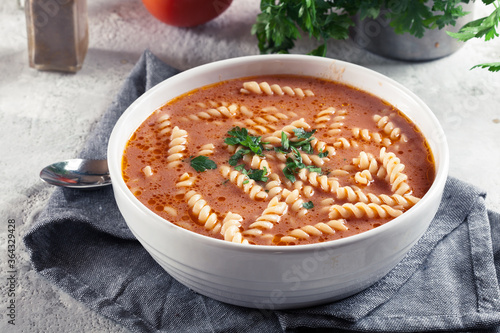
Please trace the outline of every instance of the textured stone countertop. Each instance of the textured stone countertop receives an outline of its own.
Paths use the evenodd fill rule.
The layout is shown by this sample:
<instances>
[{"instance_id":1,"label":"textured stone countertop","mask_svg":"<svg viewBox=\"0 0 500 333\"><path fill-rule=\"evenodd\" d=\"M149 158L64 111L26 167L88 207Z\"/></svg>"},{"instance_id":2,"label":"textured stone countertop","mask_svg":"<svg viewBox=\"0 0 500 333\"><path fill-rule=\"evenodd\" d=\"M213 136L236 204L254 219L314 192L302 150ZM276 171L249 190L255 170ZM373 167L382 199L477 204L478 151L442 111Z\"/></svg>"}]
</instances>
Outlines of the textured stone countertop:
<instances>
[{"instance_id":1,"label":"textured stone countertop","mask_svg":"<svg viewBox=\"0 0 500 333\"><path fill-rule=\"evenodd\" d=\"M170 27L156 20L146 12L140 0L88 0L88 11L90 30L90 43L83 69L76 74L67 74L37 71L28 67L27 44L24 11L18 7L16 0L7 0L0 3L0 162L1 201L0 250L0 332L127 332L124 328L90 310L35 273L31 266L22 239L47 201L53 189L38 179L39 170L49 163L74 157L81 148L88 134L111 102L125 78L145 49L149 49L167 63L182 70L213 61L238 56L258 54L257 42L250 29L259 10L259 0L236 0L224 14L208 24L190 29ZM445 58L429 62L413 63L390 60L365 52L349 41L333 41L329 43L329 57L353 62L377 71L401 83L422 98L434 112L444 128L450 147L450 175L473 184L487 191L487 204L490 209L500 211L500 73L491 73L481 69L469 70L475 64L500 60L500 37L488 43L477 40L470 41L457 52ZM17 284L15 289L16 311L16 326L7 325L7 225L9 220L15 220ZM293 53L303 53L311 47L310 42L302 38Z\"/></svg>"}]
</instances>

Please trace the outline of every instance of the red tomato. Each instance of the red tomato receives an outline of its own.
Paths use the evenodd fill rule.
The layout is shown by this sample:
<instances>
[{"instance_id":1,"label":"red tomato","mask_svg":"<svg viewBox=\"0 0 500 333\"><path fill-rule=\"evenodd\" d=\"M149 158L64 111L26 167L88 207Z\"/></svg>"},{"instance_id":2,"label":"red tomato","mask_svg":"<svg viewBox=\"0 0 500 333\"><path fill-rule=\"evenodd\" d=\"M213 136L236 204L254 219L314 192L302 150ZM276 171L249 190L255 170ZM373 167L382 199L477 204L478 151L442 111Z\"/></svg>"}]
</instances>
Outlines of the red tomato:
<instances>
[{"instance_id":1,"label":"red tomato","mask_svg":"<svg viewBox=\"0 0 500 333\"><path fill-rule=\"evenodd\" d=\"M205 23L215 18L224 12L232 2L232 0L142 0L147 10L155 17L161 21L170 25L180 27L191 27Z\"/></svg>"}]
</instances>

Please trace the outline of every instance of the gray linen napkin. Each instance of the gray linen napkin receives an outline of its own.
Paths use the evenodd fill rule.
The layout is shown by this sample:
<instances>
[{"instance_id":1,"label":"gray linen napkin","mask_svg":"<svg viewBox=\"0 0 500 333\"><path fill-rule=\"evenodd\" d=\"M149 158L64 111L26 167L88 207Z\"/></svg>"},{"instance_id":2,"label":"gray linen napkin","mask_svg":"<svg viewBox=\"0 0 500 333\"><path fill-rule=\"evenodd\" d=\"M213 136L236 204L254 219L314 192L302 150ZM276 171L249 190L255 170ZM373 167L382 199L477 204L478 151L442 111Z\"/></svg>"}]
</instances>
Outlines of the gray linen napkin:
<instances>
[{"instance_id":1,"label":"gray linen napkin","mask_svg":"<svg viewBox=\"0 0 500 333\"><path fill-rule=\"evenodd\" d=\"M456 179L449 177L439 210L425 235L400 263L375 285L351 297L326 305L290 311L274 311L251 309L225 304L195 293L174 280L155 262L130 233L115 204L111 187L93 191L56 189L47 206L32 229L24 237L34 268L50 281L97 312L116 321L134 332L287 332L335 330L346 331L414 332L419 331L496 331L500 324L499 284L497 271L500 267L500 214L487 210L484 203L485 192ZM87 158L105 158L107 141L113 125L128 105L148 89L178 72L146 51L134 68L118 95L89 139L81 155Z\"/></svg>"}]
</instances>

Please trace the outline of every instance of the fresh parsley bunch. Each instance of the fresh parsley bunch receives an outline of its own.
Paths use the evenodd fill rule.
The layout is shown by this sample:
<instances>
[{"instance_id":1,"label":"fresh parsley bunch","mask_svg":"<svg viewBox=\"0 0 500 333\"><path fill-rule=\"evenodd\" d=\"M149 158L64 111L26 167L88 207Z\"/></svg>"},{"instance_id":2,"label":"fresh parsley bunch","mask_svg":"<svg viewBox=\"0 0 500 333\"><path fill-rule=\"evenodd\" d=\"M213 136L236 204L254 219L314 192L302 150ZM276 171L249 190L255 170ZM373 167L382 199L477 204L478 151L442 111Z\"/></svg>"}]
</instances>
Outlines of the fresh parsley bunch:
<instances>
[{"instance_id":1,"label":"fresh parsley bunch","mask_svg":"<svg viewBox=\"0 0 500 333\"><path fill-rule=\"evenodd\" d=\"M496 30L500 21L500 0L483 0L483 3L493 5L495 8L490 15L470 22L463 26L457 33L447 32L450 36L464 42L473 38L483 38L487 41L499 36L499 32ZM494 62L492 63L485 63L473 66L472 68L485 68L492 72L496 72L500 71L500 62Z\"/></svg>"},{"instance_id":2,"label":"fresh parsley bunch","mask_svg":"<svg viewBox=\"0 0 500 333\"><path fill-rule=\"evenodd\" d=\"M349 29L355 24L351 17L358 14L360 19L371 18L376 18L383 12L397 34L407 32L417 37L422 37L427 29L442 28L448 25L455 25L457 19L467 14L460 5L471 2L467 0L402 0L398 1L390 0L261 0L260 8L261 10L252 29L252 33L256 35L260 53L289 53L303 33L321 42L320 46L308 53L319 56L325 56L327 51L327 40L332 39L347 39L349 35ZM456 34L449 34L458 39L464 41L471 38L485 36L486 41L498 35L496 28L500 20L499 11L500 0L481 0L484 4L489 5L493 4L495 8L492 14L488 17L471 22ZM477 65L494 71L498 70L499 63Z\"/></svg>"}]
</instances>

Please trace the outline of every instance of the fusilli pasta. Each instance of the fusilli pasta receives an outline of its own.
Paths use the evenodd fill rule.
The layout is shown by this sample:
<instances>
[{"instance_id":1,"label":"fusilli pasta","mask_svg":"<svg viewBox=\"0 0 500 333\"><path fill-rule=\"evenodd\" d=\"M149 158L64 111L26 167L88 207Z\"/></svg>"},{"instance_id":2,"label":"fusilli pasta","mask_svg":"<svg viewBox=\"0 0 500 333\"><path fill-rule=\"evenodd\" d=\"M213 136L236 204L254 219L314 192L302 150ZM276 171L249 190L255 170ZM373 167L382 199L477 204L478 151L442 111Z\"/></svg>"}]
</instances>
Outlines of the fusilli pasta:
<instances>
[{"instance_id":1,"label":"fusilli pasta","mask_svg":"<svg viewBox=\"0 0 500 333\"><path fill-rule=\"evenodd\" d=\"M261 186L256 184L256 183L253 179L249 179L248 176L235 170L231 170L230 166L221 166L220 171L223 176L228 179L234 184L240 188L254 200L264 200L267 198L268 194L263 190Z\"/></svg>"},{"instance_id":2,"label":"fusilli pasta","mask_svg":"<svg viewBox=\"0 0 500 333\"><path fill-rule=\"evenodd\" d=\"M236 243L249 244L248 240L244 238L241 232L241 223L243 219L239 214L228 212L223 220L222 225L220 232L223 236L224 240Z\"/></svg>"},{"instance_id":3,"label":"fusilli pasta","mask_svg":"<svg viewBox=\"0 0 500 333\"><path fill-rule=\"evenodd\" d=\"M336 219L340 217L344 218L348 218L354 216L357 218L362 218L360 217L366 216L370 218L379 217L396 217L402 214L402 210L396 209L390 206L384 204L380 205L373 203L368 203L358 202L353 204L351 203L347 203L340 205L332 205L330 208L329 218Z\"/></svg>"},{"instance_id":4,"label":"fusilli pasta","mask_svg":"<svg viewBox=\"0 0 500 333\"><path fill-rule=\"evenodd\" d=\"M285 95L303 97L310 96L314 96L314 94L311 90L307 89L304 90L300 88L293 88L286 86L281 87L280 85L274 84L270 85L266 82L257 83L256 81L243 82L243 87L240 91L241 93L248 94L253 93L258 94L275 95Z\"/></svg>"},{"instance_id":5,"label":"fusilli pasta","mask_svg":"<svg viewBox=\"0 0 500 333\"><path fill-rule=\"evenodd\" d=\"M187 139L188 133L184 130L178 128L180 127L175 126L171 134L170 138L169 149L167 153L167 167L172 168L178 166L183 158L184 154L183 153L186 149Z\"/></svg>"},{"instance_id":6,"label":"fusilli pasta","mask_svg":"<svg viewBox=\"0 0 500 333\"><path fill-rule=\"evenodd\" d=\"M215 233L221 230L221 225L216 214L208 204L202 197L202 196L195 191L190 189L185 195L185 199L188 205L192 212L196 217L198 222L204 226L207 230L211 230Z\"/></svg>"}]
</instances>

